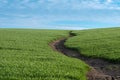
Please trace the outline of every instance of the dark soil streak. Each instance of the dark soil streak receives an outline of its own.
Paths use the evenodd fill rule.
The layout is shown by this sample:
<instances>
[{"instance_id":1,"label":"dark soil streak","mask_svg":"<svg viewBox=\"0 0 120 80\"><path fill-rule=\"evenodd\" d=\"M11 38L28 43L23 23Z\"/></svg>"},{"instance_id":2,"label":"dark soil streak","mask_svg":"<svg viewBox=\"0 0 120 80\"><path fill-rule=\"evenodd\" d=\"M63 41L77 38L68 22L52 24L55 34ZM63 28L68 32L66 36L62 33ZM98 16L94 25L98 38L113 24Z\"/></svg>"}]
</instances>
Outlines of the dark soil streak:
<instances>
[{"instance_id":1,"label":"dark soil streak","mask_svg":"<svg viewBox=\"0 0 120 80\"><path fill-rule=\"evenodd\" d=\"M63 39L62 39L55 41L54 42L50 44L54 50L56 50L69 57L77 58L84 61L86 63L91 66L92 70L91 68L91 72L90 70L87 75L88 79L89 80L120 80L120 64L114 64L101 59L99 59L89 58L82 55L77 51L70 49L66 47L65 46L64 44L67 39L67 38ZM72 37L72 36L73 35L69 36Z\"/></svg>"}]
</instances>

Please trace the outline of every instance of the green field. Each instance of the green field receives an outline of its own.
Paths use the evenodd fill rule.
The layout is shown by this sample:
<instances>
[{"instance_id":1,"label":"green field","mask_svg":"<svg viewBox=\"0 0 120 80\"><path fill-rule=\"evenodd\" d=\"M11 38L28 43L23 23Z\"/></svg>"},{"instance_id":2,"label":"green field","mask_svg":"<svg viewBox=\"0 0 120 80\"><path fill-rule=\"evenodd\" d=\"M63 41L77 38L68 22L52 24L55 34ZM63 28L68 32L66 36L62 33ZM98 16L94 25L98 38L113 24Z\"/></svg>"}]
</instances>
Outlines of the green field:
<instances>
[{"instance_id":1,"label":"green field","mask_svg":"<svg viewBox=\"0 0 120 80\"><path fill-rule=\"evenodd\" d=\"M86 75L89 70L90 70L89 66L84 63L84 62L74 58L70 58L63 55L56 51L52 50L52 49L49 45L49 43L53 42L55 40L68 36L69 31L57 30L40 30L20 29L0 29L0 80L86 80ZM84 55L89 57L106 59L113 62L120 62L120 28L109 28L107 29L94 29L88 30L72 31L78 36L76 36L69 38L65 44L68 48L75 49L79 51Z\"/></svg>"},{"instance_id":2,"label":"green field","mask_svg":"<svg viewBox=\"0 0 120 80\"><path fill-rule=\"evenodd\" d=\"M67 57L57 52L52 50L52 49L49 45L49 43L56 39L68 36L68 31L50 30L31 30L23 29L25 30L15 29L0 29L0 80L86 80L86 74L89 69L88 65L87 65L83 62L77 59ZM78 37L70 39L70 41L68 41L68 43L73 42L76 38L80 40L79 35ZM77 46L76 42L75 45L76 46ZM116 30L119 31L120 29ZM84 33L84 32L85 31L81 32ZM117 56L116 56L116 57L120 58ZM116 44L118 44L117 42ZM117 52L116 54L118 54ZM117 46L116 47L117 49Z\"/></svg>"},{"instance_id":3,"label":"green field","mask_svg":"<svg viewBox=\"0 0 120 80\"><path fill-rule=\"evenodd\" d=\"M67 40L68 41L64 44L69 48L70 48L78 50L82 54L86 56L96 58L100 58L108 60L115 63L120 63L120 28L107 28L109 29L105 28L107 29L99 29L85 30L77 31L73 31L73 34L74 32L77 36L71 38Z\"/></svg>"}]
</instances>

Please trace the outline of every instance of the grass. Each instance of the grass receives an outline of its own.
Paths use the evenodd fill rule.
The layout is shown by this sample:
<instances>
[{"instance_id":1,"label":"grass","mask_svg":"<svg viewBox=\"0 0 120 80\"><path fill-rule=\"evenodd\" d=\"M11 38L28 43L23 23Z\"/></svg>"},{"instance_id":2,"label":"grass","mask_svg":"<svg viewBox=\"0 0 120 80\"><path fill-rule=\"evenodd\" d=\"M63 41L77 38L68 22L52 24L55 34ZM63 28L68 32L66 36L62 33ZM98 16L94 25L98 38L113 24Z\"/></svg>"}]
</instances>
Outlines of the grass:
<instances>
[{"instance_id":1,"label":"grass","mask_svg":"<svg viewBox=\"0 0 120 80\"><path fill-rule=\"evenodd\" d=\"M83 62L77 59L70 58L63 55L55 51L53 51L49 45L49 43L56 39L68 36L68 31L50 30L37 30L13 29L0 29L0 80L86 80L86 74L89 69L88 65L87 65ZM74 37L72 41L73 43L74 41ZM71 43L71 38L70 41ZM78 37L77 39L79 39Z\"/></svg>"},{"instance_id":2,"label":"grass","mask_svg":"<svg viewBox=\"0 0 120 80\"><path fill-rule=\"evenodd\" d=\"M85 30L77 31L73 31L73 34L74 32L77 36L71 38L67 40L68 41L64 44L69 48L70 48L78 50L82 54L86 56L96 58L100 58L116 63L120 63L120 28L108 28L104 29L99 29Z\"/></svg>"}]
</instances>

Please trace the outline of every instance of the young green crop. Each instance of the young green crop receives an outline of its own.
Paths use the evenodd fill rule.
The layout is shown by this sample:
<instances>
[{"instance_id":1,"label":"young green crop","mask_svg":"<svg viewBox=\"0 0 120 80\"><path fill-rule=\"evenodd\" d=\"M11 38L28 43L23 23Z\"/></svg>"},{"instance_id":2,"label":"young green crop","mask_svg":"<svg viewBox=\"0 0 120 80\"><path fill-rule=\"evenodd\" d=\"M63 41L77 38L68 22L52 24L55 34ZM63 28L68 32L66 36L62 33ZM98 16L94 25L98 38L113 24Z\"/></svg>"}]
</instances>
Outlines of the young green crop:
<instances>
[{"instance_id":1,"label":"young green crop","mask_svg":"<svg viewBox=\"0 0 120 80\"><path fill-rule=\"evenodd\" d=\"M89 57L106 59L115 63L119 63L120 61L120 28L110 28L106 29L101 29L85 30L77 31L73 31L74 34L75 32L77 36L71 38L67 40L68 41L64 44L68 47L73 49L77 49L82 54Z\"/></svg>"},{"instance_id":2,"label":"young green crop","mask_svg":"<svg viewBox=\"0 0 120 80\"><path fill-rule=\"evenodd\" d=\"M89 69L88 65L87 65L83 62L77 59L67 57L57 52L52 50L52 49L49 45L49 43L56 39L68 36L68 31L52 30L31 30L23 29L25 30L13 29L0 29L0 80L86 80L86 74Z\"/></svg>"}]
</instances>

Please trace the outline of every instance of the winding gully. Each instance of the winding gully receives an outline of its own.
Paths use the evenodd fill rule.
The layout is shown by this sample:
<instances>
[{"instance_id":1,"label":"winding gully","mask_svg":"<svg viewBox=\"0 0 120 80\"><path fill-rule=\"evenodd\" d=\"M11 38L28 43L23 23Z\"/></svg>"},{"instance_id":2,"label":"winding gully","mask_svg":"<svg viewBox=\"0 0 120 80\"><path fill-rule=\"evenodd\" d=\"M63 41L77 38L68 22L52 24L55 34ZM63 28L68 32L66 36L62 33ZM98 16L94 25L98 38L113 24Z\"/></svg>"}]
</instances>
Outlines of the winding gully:
<instances>
[{"instance_id":1,"label":"winding gully","mask_svg":"<svg viewBox=\"0 0 120 80\"><path fill-rule=\"evenodd\" d=\"M70 33L69 37L67 38L57 40L51 43L50 45L53 49L54 50L55 50L63 54L64 55L69 56L67 57L77 58L83 61L91 67L91 70L87 73L86 77L87 75L88 80L120 80L120 64L114 64L104 60L95 58L89 58L80 54L80 52L73 50L70 49L65 46L64 44L68 38L76 36L74 34Z\"/></svg>"}]
</instances>

